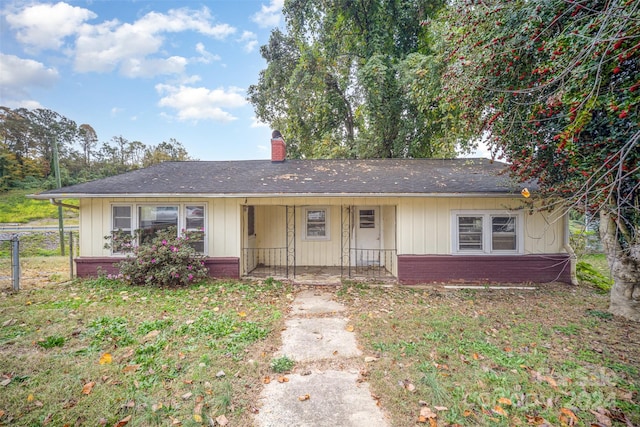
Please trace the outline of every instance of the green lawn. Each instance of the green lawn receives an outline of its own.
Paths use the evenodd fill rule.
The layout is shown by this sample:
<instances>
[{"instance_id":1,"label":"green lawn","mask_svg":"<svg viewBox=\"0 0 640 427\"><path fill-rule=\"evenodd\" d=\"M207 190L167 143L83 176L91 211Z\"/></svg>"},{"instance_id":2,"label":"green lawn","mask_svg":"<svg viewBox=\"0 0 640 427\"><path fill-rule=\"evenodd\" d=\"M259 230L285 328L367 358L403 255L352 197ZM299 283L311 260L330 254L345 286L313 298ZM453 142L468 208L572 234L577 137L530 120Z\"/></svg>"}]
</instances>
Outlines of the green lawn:
<instances>
[{"instance_id":1,"label":"green lawn","mask_svg":"<svg viewBox=\"0 0 640 427\"><path fill-rule=\"evenodd\" d=\"M640 332L636 324L613 318L607 311L608 297L591 287L554 284L540 286L534 291L496 290L390 289L350 284L338 292L343 302L349 306L356 333L366 355L379 358L361 372L369 382L382 407L390 414L394 426L417 425L421 409L437 414L437 425L487 426L566 425L578 426L609 425L617 426L640 425Z\"/></svg>"},{"instance_id":2,"label":"green lawn","mask_svg":"<svg viewBox=\"0 0 640 427\"><path fill-rule=\"evenodd\" d=\"M0 194L0 223L25 223L37 220L45 220L58 217L58 207L52 204L47 200L39 200L29 199L24 196L38 192L38 190L12 190ZM77 211L69 209L64 209L65 218L77 218ZM65 203L78 205L77 200L64 200Z\"/></svg>"},{"instance_id":3,"label":"green lawn","mask_svg":"<svg viewBox=\"0 0 640 427\"><path fill-rule=\"evenodd\" d=\"M223 282L205 283L184 289L133 288L105 278L62 285L49 285L13 293L5 289L0 296L0 425L113 425L124 418L132 426L169 425L180 422L182 426L208 424L223 414L233 425L249 425L263 377L270 372L271 356L279 344L279 335L290 289L276 282L266 284Z\"/></svg>"}]
</instances>

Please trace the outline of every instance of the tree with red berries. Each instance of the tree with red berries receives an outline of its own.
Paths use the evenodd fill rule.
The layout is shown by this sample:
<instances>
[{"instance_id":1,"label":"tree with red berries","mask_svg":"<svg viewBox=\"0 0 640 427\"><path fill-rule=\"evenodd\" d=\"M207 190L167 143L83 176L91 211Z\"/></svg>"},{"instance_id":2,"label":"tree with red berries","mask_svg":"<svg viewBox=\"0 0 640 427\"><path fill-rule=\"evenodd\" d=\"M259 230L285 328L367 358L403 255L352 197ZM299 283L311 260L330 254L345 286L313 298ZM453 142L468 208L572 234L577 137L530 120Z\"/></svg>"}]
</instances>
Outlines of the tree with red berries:
<instances>
[{"instance_id":1,"label":"tree with red berries","mask_svg":"<svg viewBox=\"0 0 640 427\"><path fill-rule=\"evenodd\" d=\"M599 216L601 237L615 283L612 289L610 312L640 321L640 127L639 118L640 90L640 2L632 0L498 0L476 1L454 0L434 30L442 37L441 56L444 63L442 106L461 110L458 126L452 130L487 139L494 156L505 159L510 165L514 176L523 182L534 179L539 183L540 193L533 195L544 201L547 207L577 208Z\"/></svg>"}]
</instances>

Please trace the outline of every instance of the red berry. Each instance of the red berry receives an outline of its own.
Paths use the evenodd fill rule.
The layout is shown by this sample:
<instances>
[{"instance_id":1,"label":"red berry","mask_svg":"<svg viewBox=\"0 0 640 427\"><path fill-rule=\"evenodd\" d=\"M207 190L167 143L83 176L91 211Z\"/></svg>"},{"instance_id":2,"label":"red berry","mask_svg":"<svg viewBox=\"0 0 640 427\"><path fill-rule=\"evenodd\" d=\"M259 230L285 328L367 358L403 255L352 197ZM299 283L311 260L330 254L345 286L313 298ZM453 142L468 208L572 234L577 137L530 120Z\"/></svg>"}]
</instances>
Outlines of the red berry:
<instances>
[{"instance_id":1,"label":"red berry","mask_svg":"<svg viewBox=\"0 0 640 427\"><path fill-rule=\"evenodd\" d=\"M617 116L621 119L623 119L628 116L628 111L623 111Z\"/></svg>"},{"instance_id":2,"label":"red berry","mask_svg":"<svg viewBox=\"0 0 640 427\"><path fill-rule=\"evenodd\" d=\"M613 70L613 74L617 74L621 72L621 71L620 67L618 67L616 66Z\"/></svg>"}]
</instances>

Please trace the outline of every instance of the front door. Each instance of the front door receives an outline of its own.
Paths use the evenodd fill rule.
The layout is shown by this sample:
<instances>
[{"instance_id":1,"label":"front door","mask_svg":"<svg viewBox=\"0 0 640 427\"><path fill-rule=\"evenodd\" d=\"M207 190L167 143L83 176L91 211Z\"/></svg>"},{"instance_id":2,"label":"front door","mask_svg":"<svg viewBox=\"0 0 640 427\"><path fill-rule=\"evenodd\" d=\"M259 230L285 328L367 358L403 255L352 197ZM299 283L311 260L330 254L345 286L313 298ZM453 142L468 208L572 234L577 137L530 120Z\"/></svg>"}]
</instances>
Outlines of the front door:
<instances>
[{"instance_id":1,"label":"front door","mask_svg":"<svg viewBox=\"0 0 640 427\"><path fill-rule=\"evenodd\" d=\"M380 228L379 207L357 207L355 214L355 249L354 254L357 266L361 266L380 265Z\"/></svg>"}]
</instances>

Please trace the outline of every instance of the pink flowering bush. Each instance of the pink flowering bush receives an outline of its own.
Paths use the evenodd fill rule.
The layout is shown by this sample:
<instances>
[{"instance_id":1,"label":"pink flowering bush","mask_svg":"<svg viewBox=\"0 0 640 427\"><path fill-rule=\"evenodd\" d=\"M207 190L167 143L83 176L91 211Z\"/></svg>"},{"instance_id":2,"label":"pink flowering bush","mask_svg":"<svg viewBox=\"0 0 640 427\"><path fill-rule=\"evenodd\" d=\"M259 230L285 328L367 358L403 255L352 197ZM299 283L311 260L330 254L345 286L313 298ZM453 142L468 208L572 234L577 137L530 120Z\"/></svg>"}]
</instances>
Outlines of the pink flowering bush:
<instances>
[{"instance_id":1,"label":"pink flowering bush","mask_svg":"<svg viewBox=\"0 0 640 427\"><path fill-rule=\"evenodd\" d=\"M175 228L169 228L157 232L155 237L149 241L133 247L131 251L127 254L127 258L118 264L121 277L132 284L139 285L168 286L184 286L201 281L208 276L208 270L204 263L204 256L196 251L190 244L190 240L197 239L200 235L183 231L183 236L178 237Z\"/></svg>"}]
</instances>

